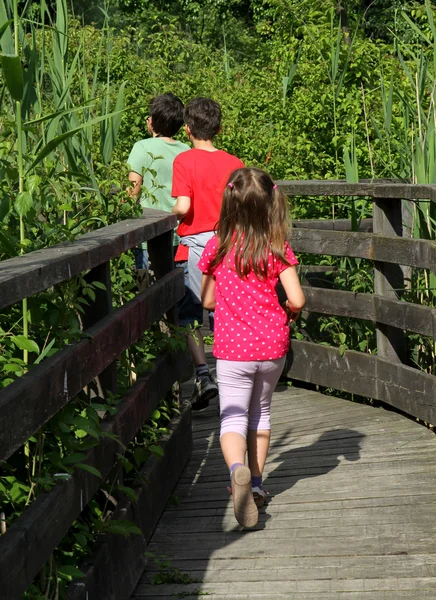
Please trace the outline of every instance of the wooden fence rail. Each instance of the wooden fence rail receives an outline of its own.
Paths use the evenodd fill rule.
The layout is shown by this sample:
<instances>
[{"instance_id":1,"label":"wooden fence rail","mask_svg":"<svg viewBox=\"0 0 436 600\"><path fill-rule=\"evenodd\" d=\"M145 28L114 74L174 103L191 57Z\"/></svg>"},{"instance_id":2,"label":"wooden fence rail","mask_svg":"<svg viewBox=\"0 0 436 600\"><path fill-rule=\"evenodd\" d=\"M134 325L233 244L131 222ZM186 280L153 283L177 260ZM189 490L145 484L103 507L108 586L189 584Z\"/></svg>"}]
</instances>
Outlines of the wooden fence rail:
<instances>
[{"instance_id":1,"label":"wooden fence rail","mask_svg":"<svg viewBox=\"0 0 436 600\"><path fill-rule=\"evenodd\" d=\"M84 318L87 328L83 339L62 349L1 391L0 396L0 461L8 458L98 375L113 370L103 383L106 390L114 391L114 362L126 348L137 341L148 327L166 314L173 314L175 304L184 294L183 270L173 268L172 232L177 218L160 211L150 210L143 218L125 221L82 236L76 241L0 262L0 307L7 306L89 270L88 280L105 282L105 289L97 290L96 300ZM102 484L102 480L91 472L77 469L66 480L36 498L0 539L0 568L1 596L9 600L18 599L32 581L70 527ZM188 367L186 352L176 351L164 354L156 360L151 371L140 377L118 405L116 415L102 419L101 428L104 435L81 462L101 473L103 480L114 470L121 444L128 445L143 425L157 404ZM122 307L112 311L109 261L146 240L157 282Z\"/></svg>"},{"instance_id":2,"label":"wooden fence rail","mask_svg":"<svg viewBox=\"0 0 436 600\"><path fill-rule=\"evenodd\" d=\"M372 201L373 217L362 222L358 231L351 231L351 222L341 219L338 224L320 221L296 223L292 233L291 244L296 253L361 258L371 261L374 278L373 293L356 293L346 290L305 287L307 299L306 310L315 313L368 320L375 323L377 338L377 355L346 350L343 354L337 348L327 347L307 341L293 341L287 368L288 375L293 378L383 401L407 413L432 424L436 423L436 377L407 365L406 331L420 334L436 341L436 308L404 301L405 282L404 275L405 267L424 268L436 274L436 244L435 240L413 239L406 237L404 202L426 199L430 202L436 202L436 186L407 184L387 181L351 184L341 181L281 181L277 184L286 195L299 197L316 196L320 197L341 196L364 197Z\"/></svg>"}]
</instances>

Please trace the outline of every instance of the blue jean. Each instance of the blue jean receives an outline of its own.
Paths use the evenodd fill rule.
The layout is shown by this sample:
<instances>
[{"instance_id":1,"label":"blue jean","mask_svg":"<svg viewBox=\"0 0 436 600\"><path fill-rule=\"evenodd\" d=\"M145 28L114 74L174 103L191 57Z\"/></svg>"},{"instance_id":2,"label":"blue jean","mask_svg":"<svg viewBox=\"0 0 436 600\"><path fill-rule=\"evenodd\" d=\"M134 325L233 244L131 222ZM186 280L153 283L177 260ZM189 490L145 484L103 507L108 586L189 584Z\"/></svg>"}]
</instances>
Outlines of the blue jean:
<instances>
[{"instance_id":1,"label":"blue jean","mask_svg":"<svg viewBox=\"0 0 436 600\"><path fill-rule=\"evenodd\" d=\"M176 267L184 268L185 288L185 296L178 302L177 306L179 325L184 326L190 325L194 326L196 321L199 325L203 325L203 309L202 305L198 303L193 293L190 288L189 281L188 261L184 261L180 262L176 262ZM214 331L214 313L209 311L209 325L212 332Z\"/></svg>"},{"instance_id":2,"label":"blue jean","mask_svg":"<svg viewBox=\"0 0 436 600\"><path fill-rule=\"evenodd\" d=\"M144 249L140 247L139 247L134 248L135 263L136 269L140 270L141 269L148 269L149 265L149 255L147 249Z\"/></svg>"}]
</instances>

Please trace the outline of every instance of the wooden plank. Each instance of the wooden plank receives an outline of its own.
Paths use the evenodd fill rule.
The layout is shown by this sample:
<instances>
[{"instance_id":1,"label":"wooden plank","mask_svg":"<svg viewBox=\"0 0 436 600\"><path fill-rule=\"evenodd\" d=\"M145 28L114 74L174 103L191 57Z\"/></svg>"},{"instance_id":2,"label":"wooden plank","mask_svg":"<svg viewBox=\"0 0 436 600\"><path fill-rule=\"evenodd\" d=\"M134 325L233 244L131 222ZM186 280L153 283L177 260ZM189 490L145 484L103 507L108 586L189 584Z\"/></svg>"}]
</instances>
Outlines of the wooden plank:
<instances>
[{"instance_id":1,"label":"wooden plank","mask_svg":"<svg viewBox=\"0 0 436 600\"><path fill-rule=\"evenodd\" d=\"M164 452L163 458L159 458L152 455L141 470L142 483L134 487L138 501L134 504L126 499L118 504L111 518L118 520L130 520L140 527L143 535L135 535L124 538L114 534L100 535L94 553L79 567L86 577L69 585L67 599L72 600L85 600L92 598L127 600L133 591L146 564L145 554L146 544L158 521L172 491L189 456L192 443L191 430L190 403L185 403L181 408L181 414L172 420L168 427L168 433L158 442Z\"/></svg>"},{"instance_id":2,"label":"wooden plank","mask_svg":"<svg viewBox=\"0 0 436 600\"><path fill-rule=\"evenodd\" d=\"M395 238L367 233L335 231L323 231L312 229L294 229L291 234L290 241L292 247L295 252L326 255L358 257L378 261L429 269L436 273L436 243L429 240L421 240L406 238Z\"/></svg>"},{"instance_id":3,"label":"wooden plank","mask_svg":"<svg viewBox=\"0 0 436 600\"><path fill-rule=\"evenodd\" d=\"M88 305L84 307L84 313L82 316L82 321L83 331L96 324L101 318L110 314L113 308L112 303L112 294L111 277L110 260L90 270L85 276L85 280L90 284L97 281L104 286L105 289L98 288L94 288L95 300ZM99 374L99 380L103 393L109 392L115 395L117 390L117 376L116 361L114 361Z\"/></svg>"},{"instance_id":4,"label":"wooden plank","mask_svg":"<svg viewBox=\"0 0 436 600\"><path fill-rule=\"evenodd\" d=\"M365 294L333 289L318 288L309 286L303 286L306 299L305 310L309 312L355 318L381 323L396 328L417 333L431 337L436 340L436 309L434 308L388 298L375 294Z\"/></svg>"},{"instance_id":5,"label":"wooden plank","mask_svg":"<svg viewBox=\"0 0 436 600\"><path fill-rule=\"evenodd\" d=\"M386 402L407 413L431 423L436 423L436 377L402 365L392 364L387 360L371 355L347 350L342 357L337 349L308 342L295 340L292 345L289 357L289 367L287 373L289 377L306 381Z\"/></svg>"},{"instance_id":6,"label":"wooden plank","mask_svg":"<svg viewBox=\"0 0 436 600\"><path fill-rule=\"evenodd\" d=\"M184 586L179 589L167 588L167 594L162 595L163 589L157 586L142 588L132 596L132 600L139 600L142 598L149 600L174 600L174 593L184 594L179 596L188 600L198 600L199 596L205 595L208 600L248 600L260 599L271 600L319 600L320 596L319 592L314 592L304 593L299 591L295 593L291 592L281 593L277 594L270 589L263 594L248 594L244 593L228 592L221 594L211 591L203 590L198 584L191 596L187 591ZM411 590L405 591L397 591L355 592L322 592L322 600L417 600L416 592ZM430 590L420 590L419 595L419 600L434 600L434 591Z\"/></svg>"},{"instance_id":7,"label":"wooden plank","mask_svg":"<svg viewBox=\"0 0 436 600\"><path fill-rule=\"evenodd\" d=\"M1 391L0 396L0 460L6 459L66 404L86 385L117 358L130 344L134 343L151 324L156 321L184 295L183 271L179 269L172 272L126 304L101 320L85 332L87 337L80 342L64 348Z\"/></svg>"},{"instance_id":8,"label":"wooden plank","mask_svg":"<svg viewBox=\"0 0 436 600\"><path fill-rule=\"evenodd\" d=\"M158 280L174 269L174 258L173 241L174 233L172 229L152 239L148 243L148 248L150 263L150 267L154 276ZM167 313L167 318L170 323L178 325L177 309L174 305Z\"/></svg>"},{"instance_id":9,"label":"wooden plank","mask_svg":"<svg viewBox=\"0 0 436 600\"><path fill-rule=\"evenodd\" d=\"M49 492L40 495L0 538L0 581L2 581L2 592L6 598L19 598L31 582L71 525L101 485L101 480L87 471L77 469L69 479L55 487ZM151 373L141 376L119 404L117 414L102 421L102 430L116 436L122 444L127 445L133 438L158 403L171 388L185 367L186 354L169 352L155 360ZM113 467L120 449L119 443L111 438L103 437L97 446L89 451L85 462L99 470L103 478L107 477Z\"/></svg>"},{"instance_id":10,"label":"wooden plank","mask_svg":"<svg viewBox=\"0 0 436 600\"><path fill-rule=\"evenodd\" d=\"M145 209L142 218L126 220L118 223L86 234L71 243L65 243L0 262L0 309L17 302L24 298L67 280L114 258L141 243L173 229L177 223L175 215L153 209Z\"/></svg>"},{"instance_id":11,"label":"wooden plank","mask_svg":"<svg viewBox=\"0 0 436 600\"><path fill-rule=\"evenodd\" d=\"M412 184L393 182L369 182L349 183L345 181L332 181L328 180L322 181L317 180L295 181L276 181L276 183L283 193L288 196L353 196L373 198L399 199L428 199L436 202L436 185Z\"/></svg>"},{"instance_id":12,"label":"wooden plank","mask_svg":"<svg viewBox=\"0 0 436 600\"><path fill-rule=\"evenodd\" d=\"M175 492L180 498L180 505L168 507L148 547L149 551L165 555L172 566L201 582L152 586L146 572L132 598L196 597L205 593L212 598L287 598L358 598L376 600L427 597L436 582L435 532L436 488L433 467L436 446L431 432L395 412L290 388L275 393L273 400L273 441L264 475L265 484L271 495L271 501L260 512L259 524L254 531L242 532L234 520L232 502L225 489L228 477L218 446L217 415L213 412L194 415L195 451ZM150 568L150 575L157 573L157 567Z\"/></svg>"},{"instance_id":13,"label":"wooden plank","mask_svg":"<svg viewBox=\"0 0 436 600\"><path fill-rule=\"evenodd\" d=\"M323 220L309 219L296 219L292 221L292 226L295 228L306 228L322 230L352 231L352 223L351 219L327 219ZM373 219L369 218L360 220L358 231L365 232L373 232Z\"/></svg>"},{"instance_id":14,"label":"wooden plank","mask_svg":"<svg viewBox=\"0 0 436 600\"><path fill-rule=\"evenodd\" d=\"M392 264L384 262L374 261L374 292L380 296L396 301L401 295L404 288L404 274L400 264ZM373 210L374 233L393 237L402 236L403 225L402 220L402 203L393 203L385 199L374 199ZM405 362L407 358L406 338L403 330L381 323L377 323L376 330L378 356L400 364Z\"/></svg>"}]
</instances>

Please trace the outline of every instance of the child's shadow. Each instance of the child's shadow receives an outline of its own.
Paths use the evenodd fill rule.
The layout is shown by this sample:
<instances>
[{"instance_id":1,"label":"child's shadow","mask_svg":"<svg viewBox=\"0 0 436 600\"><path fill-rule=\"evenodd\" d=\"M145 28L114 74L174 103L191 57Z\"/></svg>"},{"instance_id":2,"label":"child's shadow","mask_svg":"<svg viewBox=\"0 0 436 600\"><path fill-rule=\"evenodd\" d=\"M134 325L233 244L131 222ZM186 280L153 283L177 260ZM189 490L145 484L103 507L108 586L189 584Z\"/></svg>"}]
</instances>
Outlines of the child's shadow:
<instances>
[{"instance_id":1,"label":"child's shadow","mask_svg":"<svg viewBox=\"0 0 436 600\"><path fill-rule=\"evenodd\" d=\"M264 483L265 487L270 492L270 501L275 496L293 487L302 479L325 475L340 465L342 456L345 461L357 462L360 458L360 447L365 435L359 431L348 429L335 429L324 432L315 443L309 445L290 449L280 452L280 447L289 435L289 430L271 446L270 455L274 455L270 460L270 464L276 464L275 468L270 471Z\"/></svg>"}]
</instances>

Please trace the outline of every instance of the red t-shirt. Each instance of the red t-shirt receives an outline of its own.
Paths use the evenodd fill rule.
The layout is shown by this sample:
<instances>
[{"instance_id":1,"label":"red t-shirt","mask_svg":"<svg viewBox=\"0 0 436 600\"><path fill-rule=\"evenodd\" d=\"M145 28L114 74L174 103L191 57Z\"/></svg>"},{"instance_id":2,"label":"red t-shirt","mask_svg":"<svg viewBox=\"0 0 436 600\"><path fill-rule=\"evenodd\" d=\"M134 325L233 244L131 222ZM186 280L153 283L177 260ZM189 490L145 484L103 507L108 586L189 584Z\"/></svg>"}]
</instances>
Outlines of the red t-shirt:
<instances>
[{"instance_id":1,"label":"red t-shirt","mask_svg":"<svg viewBox=\"0 0 436 600\"><path fill-rule=\"evenodd\" d=\"M191 199L190 209L179 225L177 230L177 234L181 237L215 230L220 214L223 192L229 177L233 170L245 167L240 159L222 150L210 151L193 148L178 155L174 161L173 170L172 197L186 196ZM189 248L180 244L175 257L175 261L183 261L188 259Z\"/></svg>"},{"instance_id":2,"label":"red t-shirt","mask_svg":"<svg viewBox=\"0 0 436 600\"><path fill-rule=\"evenodd\" d=\"M234 266L234 249L215 269L210 266L218 248L217 236L213 236L208 242L198 264L199 269L205 274L212 275L215 279L215 296L216 300L213 353L216 358L235 361L261 361L278 359L285 355L289 349L290 333L287 314L281 306L275 289L281 272L288 268L286 264L273 258L271 252L269 256L269 271L267 280L261 280L251 271L245 279L239 277ZM297 265L298 261L288 243L285 243L285 257L290 265Z\"/></svg>"}]
</instances>

